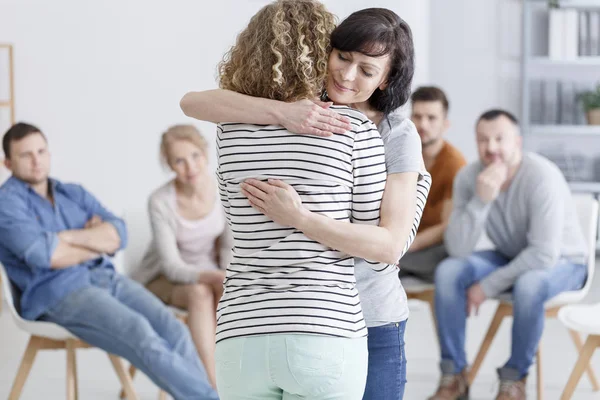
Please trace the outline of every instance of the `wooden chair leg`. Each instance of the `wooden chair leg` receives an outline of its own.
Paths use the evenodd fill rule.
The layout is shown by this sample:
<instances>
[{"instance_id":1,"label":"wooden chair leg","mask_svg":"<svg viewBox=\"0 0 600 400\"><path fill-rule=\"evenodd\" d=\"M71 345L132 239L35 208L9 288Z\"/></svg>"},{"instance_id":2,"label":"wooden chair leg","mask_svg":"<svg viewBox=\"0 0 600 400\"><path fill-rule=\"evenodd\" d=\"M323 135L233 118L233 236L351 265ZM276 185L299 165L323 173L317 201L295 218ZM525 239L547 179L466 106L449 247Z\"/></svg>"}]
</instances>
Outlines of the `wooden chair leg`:
<instances>
[{"instance_id":1,"label":"wooden chair leg","mask_svg":"<svg viewBox=\"0 0 600 400\"><path fill-rule=\"evenodd\" d=\"M563 392L560 398L562 400L570 400L577 385L583 373L589 364L591 358L595 350L600 344L600 335L589 335L581 351L578 359L575 365Z\"/></svg>"},{"instance_id":2,"label":"wooden chair leg","mask_svg":"<svg viewBox=\"0 0 600 400\"><path fill-rule=\"evenodd\" d=\"M481 345L474 362L468 374L469 384L472 384L494 338L501 324L503 319L506 315L510 315L511 307L500 303Z\"/></svg>"},{"instance_id":3,"label":"wooden chair leg","mask_svg":"<svg viewBox=\"0 0 600 400\"><path fill-rule=\"evenodd\" d=\"M430 310L432 318L433 325L434 327L435 337L438 338L438 336L437 321L435 311L435 295L434 291L431 291L431 293L428 293L426 301L427 301L430 307ZM438 341L439 343L439 338Z\"/></svg>"},{"instance_id":4,"label":"wooden chair leg","mask_svg":"<svg viewBox=\"0 0 600 400\"><path fill-rule=\"evenodd\" d=\"M78 396L76 358L76 341L73 339L68 339L66 342L67 366L66 387L67 400L77 400Z\"/></svg>"},{"instance_id":5,"label":"wooden chair leg","mask_svg":"<svg viewBox=\"0 0 600 400\"><path fill-rule=\"evenodd\" d=\"M541 345L542 347L541 340L540 341L536 354L536 359L537 365L536 363L537 383L536 381L537 389L537 398L538 400L542 400L543 398L543 382L542 359L542 352Z\"/></svg>"},{"instance_id":6,"label":"wooden chair leg","mask_svg":"<svg viewBox=\"0 0 600 400\"><path fill-rule=\"evenodd\" d=\"M599 385L592 366L591 364L588 364L586 371L591 384L594 391L600 390L600 386ZM583 345L581 338L578 332L573 330L569 329L569 332L574 343L578 353L581 353Z\"/></svg>"},{"instance_id":7,"label":"wooden chair leg","mask_svg":"<svg viewBox=\"0 0 600 400\"><path fill-rule=\"evenodd\" d=\"M30 372L32 366L37 353L40 347L40 340L37 336L32 336L29 341L21 362L10 393L7 400L17 400L19 399L24 385Z\"/></svg>"},{"instance_id":8,"label":"wooden chair leg","mask_svg":"<svg viewBox=\"0 0 600 400\"><path fill-rule=\"evenodd\" d=\"M112 354L108 354L110 360L118 376L124 391L128 400L140 400L136 393L133 387L133 384L130 373L129 375L124 366L120 358Z\"/></svg>"},{"instance_id":9,"label":"wooden chair leg","mask_svg":"<svg viewBox=\"0 0 600 400\"><path fill-rule=\"evenodd\" d=\"M131 364L128 371L131 378L132 379L133 379L137 370L135 366L132 364ZM126 398L126 394L124 389L122 389L119 396L121 400Z\"/></svg>"}]
</instances>

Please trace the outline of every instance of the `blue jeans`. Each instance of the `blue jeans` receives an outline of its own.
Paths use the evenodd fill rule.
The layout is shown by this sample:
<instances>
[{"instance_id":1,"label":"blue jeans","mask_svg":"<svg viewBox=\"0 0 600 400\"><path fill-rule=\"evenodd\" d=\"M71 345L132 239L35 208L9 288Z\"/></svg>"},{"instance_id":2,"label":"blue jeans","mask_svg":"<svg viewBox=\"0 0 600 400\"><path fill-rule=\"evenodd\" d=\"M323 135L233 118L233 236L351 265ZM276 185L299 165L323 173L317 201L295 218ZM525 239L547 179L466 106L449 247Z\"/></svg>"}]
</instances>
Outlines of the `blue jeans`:
<instances>
[{"instance_id":1,"label":"blue jeans","mask_svg":"<svg viewBox=\"0 0 600 400\"><path fill-rule=\"evenodd\" d=\"M377 327L368 328L368 346L369 356L367 382L364 395L362 400L401 400L404 394L406 379L406 364L404 334L405 334L406 320L399 323L394 323Z\"/></svg>"},{"instance_id":2,"label":"blue jeans","mask_svg":"<svg viewBox=\"0 0 600 400\"><path fill-rule=\"evenodd\" d=\"M363 395L367 373L367 338L354 339L306 334L272 334L232 338L218 342L216 348L216 374L218 390L222 400L360 400Z\"/></svg>"},{"instance_id":3,"label":"blue jeans","mask_svg":"<svg viewBox=\"0 0 600 400\"><path fill-rule=\"evenodd\" d=\"M210 385L186 326L176 319L171 311L157 298L139 284L107 268L100 268L90 271L92 286L75 292L62 299L58 304L40 318L52 322L64 327L75 335L89 344L126 359L143 372L158 386L166 391L176 399L199 399L214 400L218 399L216 392Z\"/></svg>"},{"instance_id":4,"label":"blue jeans","mask_svg":"<svg viewBox=\"0 0 600 400\"><path fill-rule=\"evenodd\" d=\"M519 380L526 376L532 363L543 331L545 316L544 303L561 292L580 289L584 283L587 273L586 266L561 259L553 268L533 270L523 273L517 280L512 289L512 295L514 315L512 330L512 344L510 360L499 371L500 379ZM441 348L441 369L444 374L460 373L467 365L465 350L465 337L467 290L470 286L507 264L509 260L496 251L484 251L475 253L464 259L448 258L438 266L435 276L435 310L438 323L438 332Z\"/></svg>"}]
</instances>

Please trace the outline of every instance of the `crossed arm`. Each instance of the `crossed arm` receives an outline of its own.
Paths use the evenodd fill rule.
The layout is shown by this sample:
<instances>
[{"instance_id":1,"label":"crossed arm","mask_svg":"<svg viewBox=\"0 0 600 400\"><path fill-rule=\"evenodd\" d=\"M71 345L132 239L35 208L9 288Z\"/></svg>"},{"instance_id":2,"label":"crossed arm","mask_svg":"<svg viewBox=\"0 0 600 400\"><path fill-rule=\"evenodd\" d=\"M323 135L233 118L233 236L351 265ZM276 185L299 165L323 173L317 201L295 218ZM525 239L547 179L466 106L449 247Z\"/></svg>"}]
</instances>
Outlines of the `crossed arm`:
<instances>
[{"instance_id":1,"label":"crossed arm","mask_svg":"<svg viewBox=\"0 0 600 400\"><path fill-rule=\"evenodd\" d=\"M58 233L58 243L56 248L52 254L50 261L51 268L57 269L70 267L99 257L103 254L113 254L119 249L120 243L120 237L115 226L108 222L103 222L99 215L94 215L86 224L84 228L80 229L62 231Z\"/></svg>"},{"instance_id":2,"label":"crossed arm","mask_svg":"<svg viewBox=\"0 0 600 400\"><path fill-rule=\"evenodd\" d=\"M113 253L125 246L127 238L124 222L102 207L94 197L81 188L79 200L80 204L91 217L82 229L68 230L57 232L46 230L28 208L25 200L16 196L4 199L0 208L0 237L4 246L18 259L31 269L59 269L68 268L99 257L104 253Z\"/></svg>"}]
</instances>

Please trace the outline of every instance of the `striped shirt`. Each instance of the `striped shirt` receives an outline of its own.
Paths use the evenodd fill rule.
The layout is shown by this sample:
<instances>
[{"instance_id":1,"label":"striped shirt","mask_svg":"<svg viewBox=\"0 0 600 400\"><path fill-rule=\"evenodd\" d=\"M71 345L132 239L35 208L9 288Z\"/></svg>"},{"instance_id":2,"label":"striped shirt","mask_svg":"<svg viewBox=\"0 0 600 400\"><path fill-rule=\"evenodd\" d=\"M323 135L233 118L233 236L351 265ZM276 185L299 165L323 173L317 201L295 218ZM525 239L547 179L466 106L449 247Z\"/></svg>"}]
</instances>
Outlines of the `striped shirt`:
<instances>
[{"instance_id":1,"label":"striped shirt","mask_svg":"<svg viewBox=\"0 0 600 400\"><path fill-rule=\"evenodd\" d=\"M251 207L248 201L240 192L240 183L249 178L264 180L270 178L282 180L294 187L307 209L338 220L373 225L379 224L379 211L386 181L386 169L383 143L375 125L358 111L338 106L331 108L350 118L353 128L345 134L325 138L313 136L292 134L283 127L232 123L220 124L217 131L218 177L220 195L234 238L232 261L228 267L224 293L217 311L217 341L235 337L278 333L313 334L353 338L366 336L366 329L355 282L353 257L322 245L295 229L279 225ZM383 271L396 267L383 264L370 264L374 270Z\"/></svg>"}]
</instances>

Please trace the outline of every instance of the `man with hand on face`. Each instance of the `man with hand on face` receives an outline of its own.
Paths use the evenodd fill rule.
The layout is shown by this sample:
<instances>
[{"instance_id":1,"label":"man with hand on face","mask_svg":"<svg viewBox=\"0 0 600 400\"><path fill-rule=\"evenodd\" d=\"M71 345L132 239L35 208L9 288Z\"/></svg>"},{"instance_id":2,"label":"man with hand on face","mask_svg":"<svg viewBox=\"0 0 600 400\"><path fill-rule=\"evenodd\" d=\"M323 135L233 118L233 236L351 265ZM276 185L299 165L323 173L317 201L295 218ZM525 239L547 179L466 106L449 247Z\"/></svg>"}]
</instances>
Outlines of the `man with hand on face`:
<instances>
[{"instance_id":1,"label":"man with hand on face","mask_svg":"<svg viewBox=\"0 0 600 400\"><path fill-rule=\"evenodd\" d=\"M127 235L125 222L113 214L80 185L64 183L49 177L50 155L45 135L33 125L18 123L10 128L3 137L2 144L6 158L5 165L13 174L0 188L0 261L5 267L10 280L20 292L20 313L24 319L49 321L58 324L89 344L126 359L147 375L156 384L177 399L219 399L209 382L187 329L161 301L139 284L116 272L109 256L126 247Z\"/></svg>"},{"instance_id":2,"label":"man with hand on face","mask_svg":"<svg viewBox=\"0 0 600 400\"><path fill-rule=\"evenodd\" d=\"M443 241L449 215L452 208L452 190L455 177L458 172L466 163L465 159L458 149L453 146L443 138L450 125L448 119L449 102L444 92L436 87L419 87L411 96L412 107L411 120L415 125L421 139L422 147L422 153L426 170L432 175L432 183L429 195L415 239L408 251L400 261L400 278L412 275L429 282L433 282L435 269L440 262L448 257Z\"/></svg>"},{"instance_id":3,"label":"man with hand on face","mask_svg":"<svg viewBox=\"0 0 600 400\"><path fill-rule=\"evenodd\" d=\"M468 386L466 377L465 328L467 316L476 312L484 300L511 291L514 310L511 356L507 363L497 370L501 384L496 400L525 400L525 381L542 333L544 324L544 303L560 293L581 288L586 278L587 248L569 188L560 170L547 159L535 154L522 151L522 140L516 118L507 111L494 109L483 113L476 124L476 132L479 160L465 167L455 178L453 208L445 235L445 243L451 257L442 262L436 271L435 280L436 293L435 304L441 355L442 378L437 391L429 400L463 399L468 397ZM495 250L474 252L474 247L484 231L495 246Z\"/></svg>"}]
</instances>

